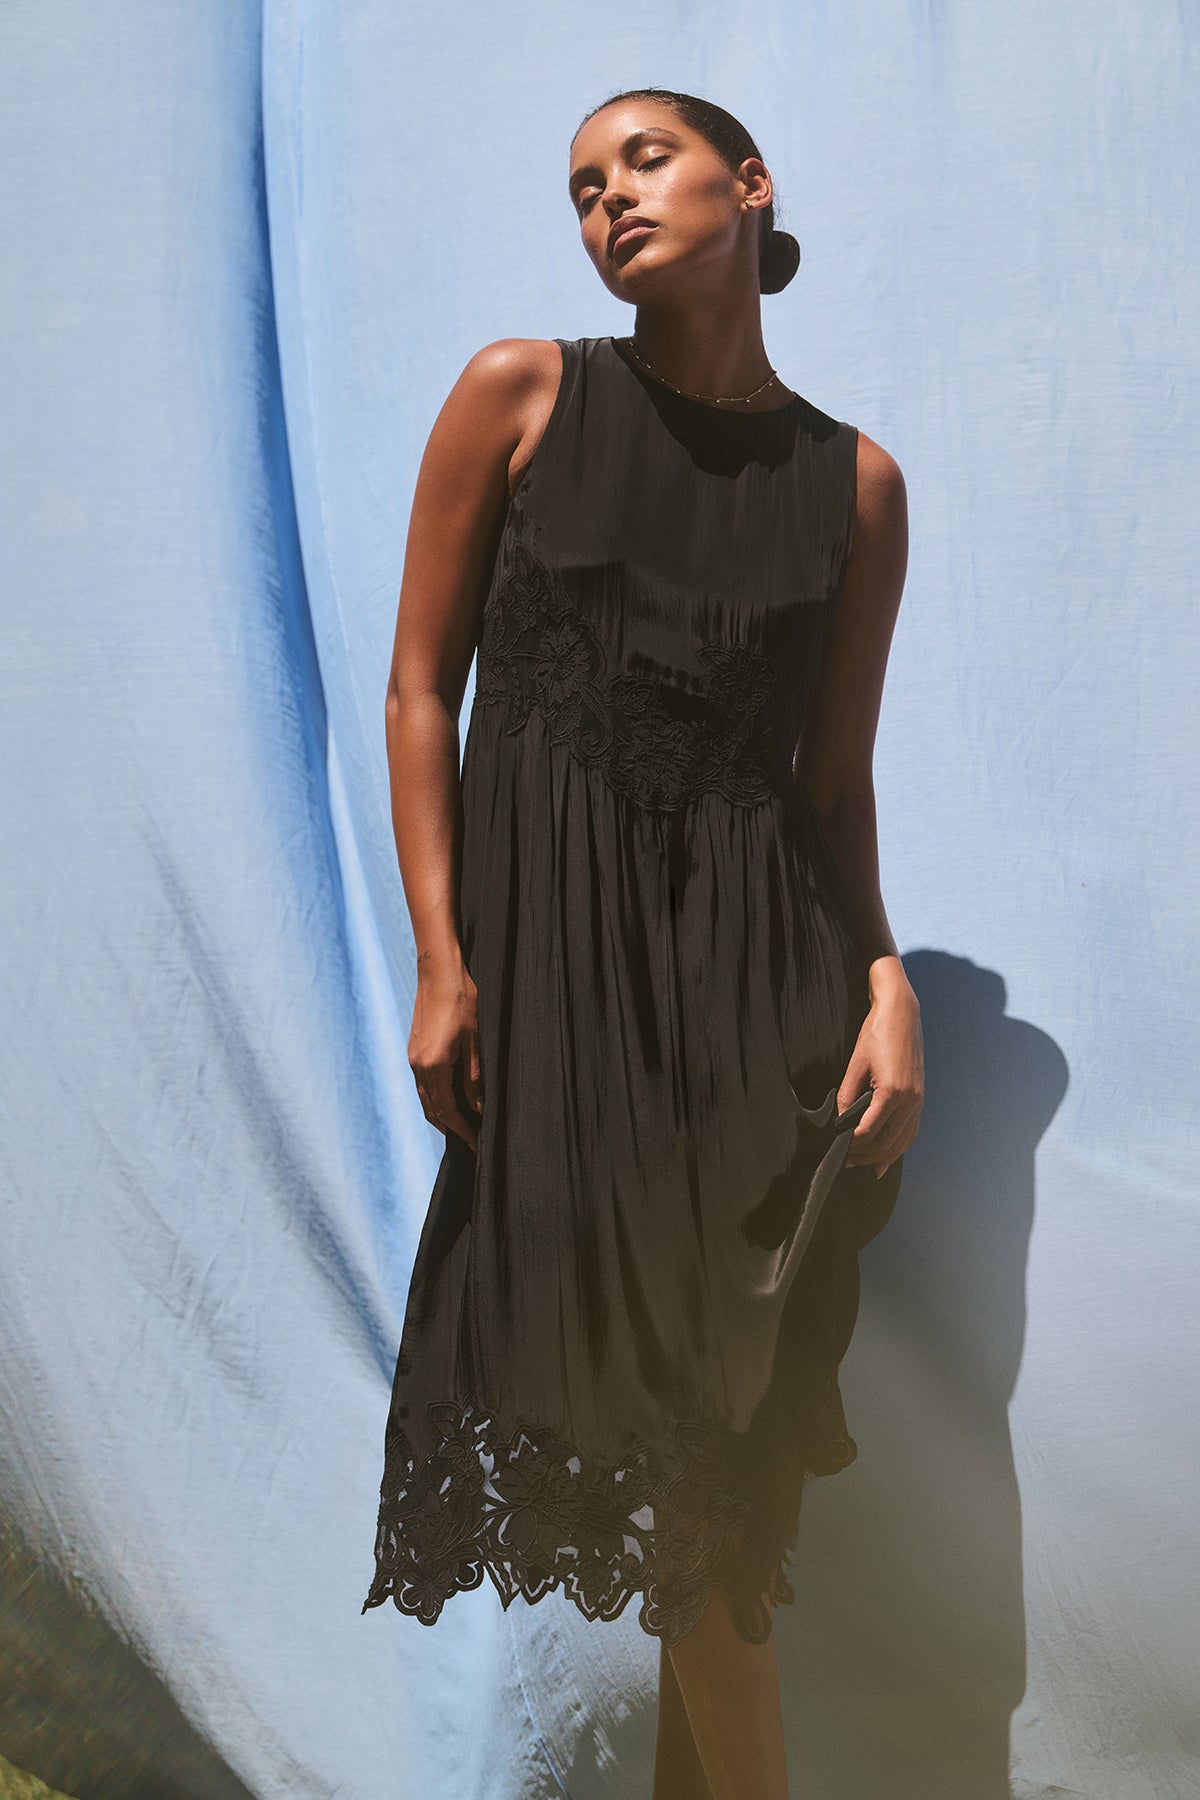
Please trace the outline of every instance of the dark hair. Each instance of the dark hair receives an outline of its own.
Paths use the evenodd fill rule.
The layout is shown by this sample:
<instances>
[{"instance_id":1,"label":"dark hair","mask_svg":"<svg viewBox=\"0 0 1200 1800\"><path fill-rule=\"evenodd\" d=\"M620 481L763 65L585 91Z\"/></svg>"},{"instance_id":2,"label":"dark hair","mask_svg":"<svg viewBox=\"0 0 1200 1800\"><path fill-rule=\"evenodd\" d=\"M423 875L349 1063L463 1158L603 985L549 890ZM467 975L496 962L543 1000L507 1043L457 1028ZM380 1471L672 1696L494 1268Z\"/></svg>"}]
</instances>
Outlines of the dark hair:
<instances>
[{"instance_id":1,"label":"dark hair","mask_svg":"<svg viewBox=\"0 0 1200 1800\"><path fill-rule=\"evenodd\" d=\"M657 99L669 107L689 126L698 132L735 172L748 156L762 160L760 152L749 132L732 114L713 102L697 96L659 88L643 88L615 93L585 114L576 132L596 113L614 102L629 99ZM774 200L759 210L759 285L761 293L778 293L793 278L800 261L800 247L794 236L774 225Z\"/></svg>"}]
</instances>

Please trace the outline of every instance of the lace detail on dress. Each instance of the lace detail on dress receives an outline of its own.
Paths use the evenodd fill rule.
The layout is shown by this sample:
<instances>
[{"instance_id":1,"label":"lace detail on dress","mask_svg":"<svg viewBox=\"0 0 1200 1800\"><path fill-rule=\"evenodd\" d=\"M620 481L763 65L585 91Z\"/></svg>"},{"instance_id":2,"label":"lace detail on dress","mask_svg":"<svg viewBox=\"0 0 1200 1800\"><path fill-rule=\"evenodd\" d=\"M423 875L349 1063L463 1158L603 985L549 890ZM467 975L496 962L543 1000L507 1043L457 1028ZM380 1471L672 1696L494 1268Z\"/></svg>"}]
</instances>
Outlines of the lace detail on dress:
<instances>
[{"instance_id":1,"label":"lace detail on dress","mask_svg":"<svg viewBox=\"0 0 1200 1800\"><path fill-rule=\"evenodd\" d=\"M765 1642L773 1630L770 1605L795 1600L783 1566L794 1548L803 1471L798 1459L782 1482L774 1448L774 1486L783 1490L770 1524L750 1510L751 1480L738 1477L733 1434L710 1418L676 1425L669 1453L636 1444L617 1463L585 1465L577 1449L550 1429L519 1426L508 1439L498 1435L492 1417L471 1400L429 1405L433 1450L418 1462L404 1432L390 1416L375 1550L377 1573L361 1612L392 1598L396 1608L432 1626L453 1593L478 1587L488 1574L506 1610L518 1593L531 1603L560 1588L589 1620L616 1618L635 1592L643 1596L638 1619L644 1630L673 1646L703 1615L711 1587L719 1582L729 1595L737 1629L749 1641ZM821 1473L845 1466L856 1454L855 1442L844 1434L834 1439Z\"/></svg>"},{"instance_id":2,"label":"lace detail on dress","mask_svg":"<svg viewBox=\"0 0 1200 1800\"><path fill-rule=\"evenodd\" d=\"M507 732L520 731L536 708L555 742L568 745L579 758L598 767L610 786L649 807L677 809L702 792L716 790L735 803L752 806L785 789L792 755L781 756L781 733L771 711L771 664L764 654L745 644L708 644L697 651L707 677L700 692L614 670L592 623L559 578L519 540L513 540L510 567L486 610L478 649L476 703L505 705Z\"/></svg>"}]
</instances>

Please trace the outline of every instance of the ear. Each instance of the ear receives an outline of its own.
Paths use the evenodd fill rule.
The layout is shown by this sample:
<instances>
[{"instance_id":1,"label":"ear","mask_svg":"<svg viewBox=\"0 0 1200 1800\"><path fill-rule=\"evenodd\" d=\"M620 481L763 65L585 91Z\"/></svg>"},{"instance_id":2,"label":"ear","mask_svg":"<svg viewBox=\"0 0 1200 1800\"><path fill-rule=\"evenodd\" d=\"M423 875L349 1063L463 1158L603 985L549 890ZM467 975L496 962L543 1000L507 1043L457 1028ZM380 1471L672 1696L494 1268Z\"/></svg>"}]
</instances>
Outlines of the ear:
<instances>
[{"instance_id":1,"label":"ear","mask_svg":"<svg viewBox=\"0 0 1200 1800\"><path fill-rule=\"evenodd\" d=\"M750 210L757 210L769 205L773 199L773 185L771 176L764 163L759 158L751 157L743 160L739 167L737 178L742 186L746 205Z\"/></svg>"}]
</instances>

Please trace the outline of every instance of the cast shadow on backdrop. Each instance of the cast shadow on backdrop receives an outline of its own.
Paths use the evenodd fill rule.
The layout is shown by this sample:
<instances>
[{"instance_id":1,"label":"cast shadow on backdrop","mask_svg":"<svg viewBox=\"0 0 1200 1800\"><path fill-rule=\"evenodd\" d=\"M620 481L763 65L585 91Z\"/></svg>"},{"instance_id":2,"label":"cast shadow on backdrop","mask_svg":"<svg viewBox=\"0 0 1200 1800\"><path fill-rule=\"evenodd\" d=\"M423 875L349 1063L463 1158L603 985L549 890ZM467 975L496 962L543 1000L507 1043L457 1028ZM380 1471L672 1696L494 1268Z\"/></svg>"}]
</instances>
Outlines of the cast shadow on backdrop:
<instances>
[{"instance_id":1,"label":"cast shadow on backdrop","mask_svg":"<svg viewBox=\"0 0 1200 1800\"><path fill-rule=\"evenodd\" d=\"M1032 1023L1007 1016L1004 980L965 958L926 948L904 953L904 965L920 1002L926 1047L926 1100L919 1139L906 1154L903 1194L887 1228L862 1251L862 1313L842 1370L848 1420L860 1450L856 1465L806 1489L795 1568L796 1605L775 1610L788 1759L796 1791L838 1800L885 1794L888 1800L1010 1800L1010 1721L1026 1687L1020 1503L1007 1416L1025 1342L1025 1268L1035 1208L1035 1152L1068 1087L1067 1061L1056 1043ZM513 1605L507 1616L515 1656L546 1755L545 1799L606 1800L617 1781L647 1784L654 1757L656 1660L629 1616L597 1629L552 1596L535 1607Z\"/></svg>"},{"instance_id":2,"label":"cast shadow on backdrop","mask_svg":"<svg viewBox=\"0 0 1200 1800\"><path fill-rule=\"evenodd\" d=\"M252 1794L187 1717L167 1682L103 1616L86 1586L60 1573L21 1537L12 1519L0 1520L0 1756L63 1793L89 1800L130 1800L131 1795L156 1800L253 1800ZM10 1792L0 1774L0 1795Z\"/></svg>"}]
</instances>

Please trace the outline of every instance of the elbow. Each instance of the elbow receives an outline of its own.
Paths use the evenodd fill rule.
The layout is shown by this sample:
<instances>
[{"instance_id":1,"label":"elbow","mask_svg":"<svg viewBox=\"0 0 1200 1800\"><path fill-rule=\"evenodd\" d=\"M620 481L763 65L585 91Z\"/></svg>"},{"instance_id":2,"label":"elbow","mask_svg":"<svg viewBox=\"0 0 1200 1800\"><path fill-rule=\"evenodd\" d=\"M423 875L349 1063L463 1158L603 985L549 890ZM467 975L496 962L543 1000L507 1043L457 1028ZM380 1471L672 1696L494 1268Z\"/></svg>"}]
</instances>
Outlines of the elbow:
<instances>
[{"instance_id":1,"label":"elbow","mask_svg":"<svg viewBox=\"0 0 1200 1800\"><path fill-rule=\"evenodd\" d=\"M394 745L400 722L402 710L401 694L393 676L388 683L385 699L385 717L384 722L385 740L389 746Z\"/></svg>"}]
</instances>

